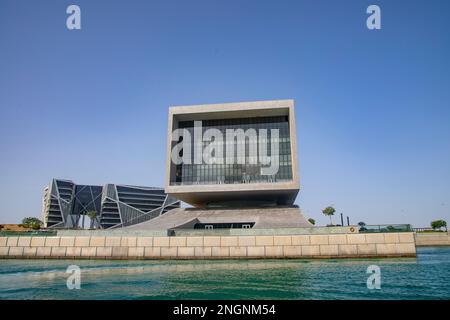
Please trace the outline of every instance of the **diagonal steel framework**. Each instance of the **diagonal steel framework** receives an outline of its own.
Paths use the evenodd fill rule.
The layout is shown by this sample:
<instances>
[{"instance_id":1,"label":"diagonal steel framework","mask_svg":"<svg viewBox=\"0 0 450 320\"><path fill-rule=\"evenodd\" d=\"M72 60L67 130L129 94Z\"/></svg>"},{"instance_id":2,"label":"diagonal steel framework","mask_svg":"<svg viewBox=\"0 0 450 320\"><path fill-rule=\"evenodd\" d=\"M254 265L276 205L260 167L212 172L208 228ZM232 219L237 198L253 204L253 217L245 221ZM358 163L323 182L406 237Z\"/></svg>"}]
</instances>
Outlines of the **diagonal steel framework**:
<instances>
[{"instance_id":1,"label":"diagonal steel framework","mask_svg":"<svg viewBox=\"0 0 450 320\"><path fill-rule=\"evenodd\" d=\"M78 228L80 221L88 212L94 211L98 214L91 227L106 229L117 228L147 221L156 217L172 209L180 207L180 201L165 194L163 188L129 186L123 185L108 184L104 186L78 185L69 180L52 179L48 187L44 188L43 212L44 225L49 228Z\"/></svg>"}]
</instances>

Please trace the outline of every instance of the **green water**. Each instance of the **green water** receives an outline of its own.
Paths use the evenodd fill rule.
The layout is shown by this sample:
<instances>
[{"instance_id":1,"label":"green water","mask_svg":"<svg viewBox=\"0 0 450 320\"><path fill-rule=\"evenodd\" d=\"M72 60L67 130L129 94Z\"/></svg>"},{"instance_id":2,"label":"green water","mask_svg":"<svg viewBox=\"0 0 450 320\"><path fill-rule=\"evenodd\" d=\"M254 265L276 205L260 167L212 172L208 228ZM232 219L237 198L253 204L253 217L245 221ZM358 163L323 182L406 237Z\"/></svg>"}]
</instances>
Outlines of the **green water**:
<instances>
[{"instance_id":1,"label":"green water","mask_svg":"<svg viewBox=\"0 0 450 320\"><path fill-rule=\"evenodd\" d=\"M316 260L259 260L159 261L129 261L43 260L0 260L0 299L450 299L450 247L442 248L419 248L417 258L402 259ZM69 290L65 284L69 274L65 273L67 267L74 264L81 268L81 290ZM381 290L368 290L366 283L368 275L366 271L369 265L378 265L381 270Z\"/></svg>"}]
</instances>

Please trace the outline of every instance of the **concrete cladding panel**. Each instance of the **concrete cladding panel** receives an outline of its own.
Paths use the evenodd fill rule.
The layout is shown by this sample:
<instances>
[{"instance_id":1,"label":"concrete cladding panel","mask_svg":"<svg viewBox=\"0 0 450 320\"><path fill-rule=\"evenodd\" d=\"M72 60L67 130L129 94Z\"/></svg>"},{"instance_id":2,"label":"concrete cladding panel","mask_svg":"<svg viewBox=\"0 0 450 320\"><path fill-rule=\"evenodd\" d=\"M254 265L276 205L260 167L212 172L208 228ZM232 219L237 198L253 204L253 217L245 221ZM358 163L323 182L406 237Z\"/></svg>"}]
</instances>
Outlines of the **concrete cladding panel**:
<instances>
[{"instance_id":1,"label":"concrete cladding panel","mask_svg":"<svg viewBox=\"0 0 450 320\"><path fill-rule=\"evenodd\" d=\"M294 106L294 100L274 100L272 101L261 101L203 105L170 107L169 112L168 137L166 161L166 183L165 190L169 195L198 207L207 207L210 203L236 202L244 199L248 202L253 201L269 201L287 205L293 204L300 187L297 160L297 151ZM264 175L259 178L250 179L254 173L246 169L241 172L242 180L227 183L227 178L219 178L207 182L199 181L198 173L192 173L196 176L188 181L198 181L195 183L185 183L184 179L180 184L174 180L181 175L174 173L178 170L176 165L172 163L171 156L172 149L179 141L172 141L172 134L174 130L179 128L180 122L197 121L223 121L227 123L231 121L242 122L251 119L264 119L262 118L281 117L287 122L288 145L289 159L287 163L291 168L291 175L285 179L270 179ZM228 129L240 129L244 130L253 129L252 124L241 127L237 124L229 127L225 124L220 126L211 125L212 128L223 130ZM267 125L268 132L272 126ZM246 176L249 180L244 182ZM262 166L258 161L257 166ZM259 135L259 129L255 131ZM184 168L182 164L181 171ZM280 147L280 155L282 151Z\"/></svg>"}]
</instances>

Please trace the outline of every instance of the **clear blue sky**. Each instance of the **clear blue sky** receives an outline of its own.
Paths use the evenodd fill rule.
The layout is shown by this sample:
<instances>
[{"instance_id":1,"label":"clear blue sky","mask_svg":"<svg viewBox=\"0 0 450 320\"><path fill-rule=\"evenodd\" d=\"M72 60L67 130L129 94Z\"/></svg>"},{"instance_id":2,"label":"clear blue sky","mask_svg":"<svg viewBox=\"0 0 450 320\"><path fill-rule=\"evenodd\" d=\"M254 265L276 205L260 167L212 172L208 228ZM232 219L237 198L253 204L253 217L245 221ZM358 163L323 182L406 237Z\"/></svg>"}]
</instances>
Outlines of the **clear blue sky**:
<instances>
[{"instance_id":1,"label":"clear blue sky","mask_svg":"<svg viewBox=\"0 0 450 320\"><path fill-rule=\"evenodd\" d=\"M350 216L352 222L381 223L411 223L417 226L428 225L431 219L450 218L450 1L367 1L363 0L321 1L95 1L73 0L36 1L0 0L0 223L15 223L25 216L39 216L43 188L53 176L87 184L117 183L156 186L163 186L168 106L256 100L295 99L301 182L302 186L297 201L307 215L324 225L327 221L320 211L332 203L338 211ZM69 31L66 27L66 9L69 4L80 5L82 13L82 31ZM382 9L382 30L371 31L366 28L366 7L377 3Z\"/></svg>"}]
</instances>

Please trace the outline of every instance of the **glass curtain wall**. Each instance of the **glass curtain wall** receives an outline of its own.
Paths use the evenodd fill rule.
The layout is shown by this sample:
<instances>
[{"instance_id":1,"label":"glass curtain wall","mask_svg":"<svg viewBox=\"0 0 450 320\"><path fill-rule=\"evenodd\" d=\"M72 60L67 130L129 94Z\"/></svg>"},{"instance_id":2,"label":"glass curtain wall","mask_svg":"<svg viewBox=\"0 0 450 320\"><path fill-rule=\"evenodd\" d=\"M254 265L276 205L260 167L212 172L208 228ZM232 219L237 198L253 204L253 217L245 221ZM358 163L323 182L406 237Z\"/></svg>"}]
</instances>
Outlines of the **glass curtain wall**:
<instances>
[{"instance_id":1,"label":"glass curtain wall","mask_svg":"<svg viewBox=\"0 0 450 320\"><path fill-rule=\"evenodd\" d=\"M194 121L180 121L177 128L187 129L190 133L191 137L191 151L192 159L191 164L181 164L176 166L174 176L171 180L171 185L219 184L264 183L270 183L287 181L292 180L292 170L290 137L288 116L277 116L273 117L261 117L217 120L206 120L202 121L202 132L212 128L220 130L224 139L218 148L222 148L223 160L223 164L205 164L203 160L201 164L194 164L194 149L201 147L203 151L211 142L207 141L201 142L201 145L195 145L194 136ZM259 139L261 139L259 132L260 129L267 129L267 138L266 142L267 156L272 154L271 146L272 142L278 143L279 153L279 168L276 174L272 175L261 175L261 167L267 167L271 164L263 164L256 158L256 164L252 164L249 157L249 139L245 138L245 156L238 160L237 144L236 138L231 141L226 141L226 129L242 129L245 131L249 129L255 129ZM226 150L231 144L234 149L234 159L227 158L227 154ZM279 134L278 140L270 134L271 129L279 129ZM258 146L258 156L260 151ZM239 160L245 164L240 164Z\"/></svg>"}]
</instances>

